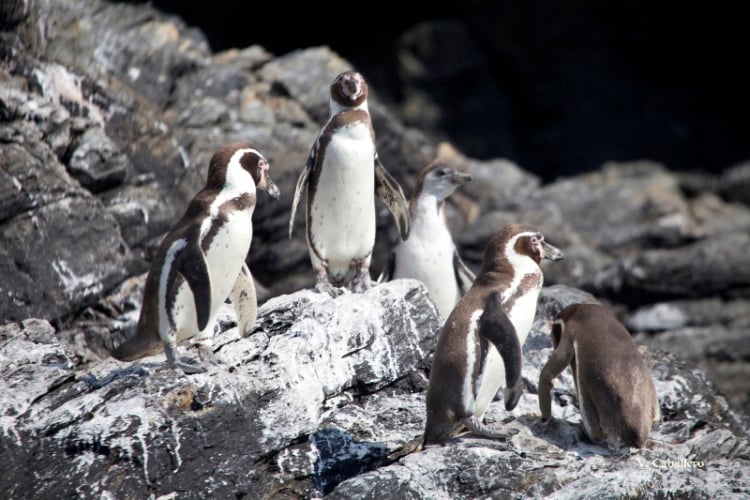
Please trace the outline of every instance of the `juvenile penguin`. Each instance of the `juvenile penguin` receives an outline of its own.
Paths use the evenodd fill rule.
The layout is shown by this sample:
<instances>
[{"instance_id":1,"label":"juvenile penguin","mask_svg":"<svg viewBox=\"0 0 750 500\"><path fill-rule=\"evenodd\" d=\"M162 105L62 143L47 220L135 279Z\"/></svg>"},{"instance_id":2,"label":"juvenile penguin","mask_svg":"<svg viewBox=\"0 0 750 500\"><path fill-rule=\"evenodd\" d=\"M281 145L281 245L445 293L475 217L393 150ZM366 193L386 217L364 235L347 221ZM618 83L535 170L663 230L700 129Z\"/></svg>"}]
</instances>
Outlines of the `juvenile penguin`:
<instances>
[{"instance_id":1,"label":"juvenile penguin","mask_svg":"<svg viewBox=\"0 0 750 500\"><path fill-rule=\"evenodd\" d=\"M554 350L541 372L539 380L539 405L543 421L551 420L551 403L550 394L553 380L569 365L573 374L584 431L592 442L615 448L624 446L641 448L646 444L652 425L660 420L660 410L652 377L638 347L628 331L605 306L597 304L571 304L563 309L556 317L552 325L551 336Z\"/></svg>"},{"instance_id":2,"label":"juvenile penguin","mask_svg":"<svg viewBox=\"0 0 750 500\"><path fill-rule=\"evenodd\" d=\"M434 161L421 170L418 176L414 191L409 201L410 223L410 233L408 239L397 243L378 281L382 282L402 278L412 278L423 282L443 319L447 318L458 301L470 288L475 277L473 273L460 257L449 230L444 212L445 200L460 186L470 181L472 176L457 171L441 161Z\"/></svg>"},{"instance_id":3,"label":"juvenile penguin","mask_svg":"<svg viewBox=\"0 0 750 500\"><path fill-rule=\"evenodd\" d=\"M375 136L368 108L368 86L362 75L354 71L347 71L338 75L331 84L329 103L330 117L321 130L312 148L307 162L297 181L289 225L289 238L292 234L296 209L304 189L307 195L306 212L306 236L312 265L315 273L317 290L333 293L334 287L346 287L355 292L365 291L372 285L369 269L376 232L375 196L379 197L391 211L402 239L407 239L409 232L408 206L400 186L381 164L376 151Z\"/></svg>"},{"instance_id":4,"label":"juvenile penguin","mask_svg":"<svg viewBox=\"0 0 750 500\"><path fill-rule=\"evenodd\" d=\"M542 233L526 226L511 224L504 227L490 239L486 247L481 268L471 288L459 301L442 327L432 362L426 397L426 423L422 445L434 444L457 435L465 428L472 432L483 436L505 438L506 434L490 428L483 423L484 413L500 387L505 387L503 393L506 410L511 411L517 404L522 392L521 370L522 348L534 319L538 295L543 285L543 273L539 265L543 259L557 261L564 257L560 250L546 242Z\"/></svg>"},{"instance_id":5,"label":"juvenile penguin","mask_svg":"<svg viewBox=\"0 0 750 500\"><path fill-rule=\"evenodd\" d=\"M255 286L246 262L253 235L252 215L256 204L256 187L265 190L274 200L279 197L279 190L268 175L269 163L257 149L245 143L232 143L221 148L211 157L205 186L190 202L184 215L168 233L162 242L153 260L145 283L142 307L135 334L115 349L112 354L117 359L129 361L164 350L169 368L181 368L186 374L206 371L202 366L181 362L177 357L177 345L185 343L196 346L202 362L217 363L211 346L216 316L225 300L230 296L236 311L240 332L244 335L254 323L257 315L257 303Z\"/></svg>"}]
</instances>

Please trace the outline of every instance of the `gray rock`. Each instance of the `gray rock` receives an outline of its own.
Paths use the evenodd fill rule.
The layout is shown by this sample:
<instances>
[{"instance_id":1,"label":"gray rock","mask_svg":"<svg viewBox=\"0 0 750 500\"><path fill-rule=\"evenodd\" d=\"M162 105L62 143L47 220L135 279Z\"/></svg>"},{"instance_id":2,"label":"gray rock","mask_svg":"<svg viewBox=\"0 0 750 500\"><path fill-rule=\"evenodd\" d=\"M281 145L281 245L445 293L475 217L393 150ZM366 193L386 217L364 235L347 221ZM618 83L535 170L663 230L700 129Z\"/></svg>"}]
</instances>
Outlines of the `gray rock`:
<instances>
[{"instance_id":1,"label":"gray rock","mask_svg":"<svg viewBox=\"0 0 750 500\"><path fill-rule=\"evenodd\" d=\"M134 257L122 239L114 219L106 213L95 199L83 197L66 199L46 205L14 218L0 228L0 268L4 277L0 315L7 321L18 321L31 317L61 318L99 300L101 296L123 281L136 268ZM33 249L33 255L28 254L29 249Z\"/></svg>"},{"instance_id":2,"label":"gray rock","mask_svg":"<svg viewBox=\"0 0 750 500\"><path fill-rule=\"evenodd\" d=\"M129 159L124 155L104 132L101 127L92 127L82 132L78 138L73 141L70 157L67 167L72 176L79 181L81 185L93 193L97 193L121 184L131 171Z\"/></svg>"},{"instance_id":3,"label":"gray rock","mask_svg":"<svg viewBox=\"0 0 750 500\"><path fill-rule=\"evenodd\" d=\"M214 345L223 364L203 375L188 377L159 368L164 362L163 354L128 364L109 359L83 367L69 348L57 341L51 324L41 320L8 325L2 329L3 356L14 361L1 367L3 384L17 388L2 400L3 428L2 455L59 479L30 484L22 467L8 473L2 482L4 496L81 494L84 498L108 491L117 496L180 493L191 495L233 495L250 491L271 493L279 484L299 480L301 466L311 492L315 455L308 450L299 457L301 446L314 434L322 440L326 433L317 429L326 412L354 396L362 396L387 386L406 376L434 344L439 318L422 284L411 280L399 280L375 288L364 294L347 293L335 299L310 291L272 298L261 306L256 331L249 338L240 338L235 328L221 332ZM117 460L116 471L110 468L110 460ZM285 468L297 455L296 466Z\"/></svg>"},{"instance_id":4,"label":"gray rock","mask_svg":"<svg viewBox=\"0 0 750 500\"><path fill-rule=\"evenodd\" d=\"M719 191L730 200L742 202L746 205L750 205L750 162L745 162L736 165L726 170L721 176L719 184Z\"/></svg>"},{"instance_id":5,"label":"gray rock","mask_svg":"<svg viewBox=\"0 0 750 500\"><path fill-rule=\"evenodd\" d=\"M660 298L679 298L708 296L719 293L730 296L733 290L742 293L750 286L750 257L744 250L750 243L750 235L741 233L726 233L714 238L703 240L677 248L647 250L634 257L621 261L623 283L610 283L610 286L620 287L623 294L639 294L642 301L650 296Z\"/></svg>"},{"instance_id":6,"label":"gray rock","mask_svg":"<svg viewBox=\"0 0 750 500\"><path fill-rule=\"evenodd\" d=\"M154 495L275 497L285 492L299 498L474 498L478 496L586 496L603 491L602 477L617 485L614 494L665 495L694 490L698 495L722 497L726 483L714 479L727 473L734 492L750 493L750 477L735 473L750 462L746 417L733 413L702 373L668 353L655 353L653 372L664 419L652 433L653 447L633 453L602 448L586 442L580 429L572 377L565 371L554 393L553 424L540 423L535 387L541 368L552 350L550 344L525 345L523 373L528 389L515 410L506 413L500 400L491 403L487 420L518 431L509 442L466 436L417 452L425 417L424 392L402 384L435 346L439 318L422 284L412 280L395 280L361 294L346 293L336 298L306 290L270 299L261 306L253 334L241 339L233 325L218 332L214 347L222 363L203 374L187 376L163 368L163 354L124 364L111 358L83 364L68 344L59 343L54 327L40 319L1 327L3 357L13 361L2 366L2 459L20 465L5 472L1 495L24 498L53 495L88 498ZM529 339L548 337L547 316L564 303L593 299L579 290L557 287L544 290L544 303ZM28 469L39 471L43 478L27 476ZM222 315L231 319L234 311L229 306Z\"/></svg>"}]
</instances>

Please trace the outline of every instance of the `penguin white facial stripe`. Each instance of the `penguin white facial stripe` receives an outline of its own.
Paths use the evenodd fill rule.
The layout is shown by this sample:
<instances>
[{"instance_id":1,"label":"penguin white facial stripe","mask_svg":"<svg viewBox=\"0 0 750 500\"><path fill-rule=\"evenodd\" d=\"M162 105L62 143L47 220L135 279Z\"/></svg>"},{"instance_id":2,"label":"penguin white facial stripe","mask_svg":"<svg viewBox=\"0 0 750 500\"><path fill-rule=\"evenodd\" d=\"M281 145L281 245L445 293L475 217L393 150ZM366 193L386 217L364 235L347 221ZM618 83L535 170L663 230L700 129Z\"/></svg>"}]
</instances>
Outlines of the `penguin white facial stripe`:
<instances>
[{"instance_id":1,"label":"penguin white facial stripe","mask_svg":"<svg viewBox=\"0 0 750 500\"><path fill-rule=\"evenodd\" d=\"M515 294L525 275L540 272L540 269L536 262L529 256L518 254L515 250L515 246L518 240L523 237L529 237L534 236L538 233L532 232L522 232L512 237L506 245L504 252L506 257L511 264L514 271L513 279L509 286L503 293L503 302L509 299Z\"/></svg>"},{"instance_id":2,"label":"penguin white facial stripe","mask_svg":"<svg viewBox=\"0 0 750 500\"><path fill-rule=\"evenodd\" d=\"M224 187L215 198L212 202L209 208L209 213L210 217L205 219L201 224L199 241L202 242L206 237L214 226L224 204L237 198L242 195L247 194L254 196L256 192L255 182L250 173L241 166L240 159L246 154L251 153L256 155L265 160L262 154L253 148L244 148L236 151L232 156L227 166L225 183ZM250 214L252 216L252 208Z\"/></svg>"},{"instance_id":3,"label":"penguin white facial stripe","mask_svg":"<svg viewBox=\"0 0 750 500\"><path fill-rule=\"evenodd\" d=\"M183 250L187 245L187 240L180 238L173 242L166 254L159 279L159 291L158 295L159 307L158 311L167 311L166 303L167 299L167 288L170 278L175 273L173 268L176 254ZM159 332L168 332L171 328L170 321L166 314L159 314Z\"/></svg>"},{"instance_id":4,"label":"penguin white facial stripe","mask_svg":"<svg viewBox=\"0 0 750 500\"><path fill-rule=\"evenodd\" d=\"M475 405L474 380L474 374L475 366L477 362L475 345L477 341L478 330L479 326L479 321L483 313L483 309L477 309L472 314L469 321L469 332L466 338L466 350L467 354L465 378L463 382L462 395L463 406L468 415L473 414Z\"/></svg>"},{"instance_id":5,"label":"penguin white facial stripe","mask_svg":"<svg viewBox=\"0 0 750 500\"><path fill-rule=\"evenodd\" d=\"M267 162L262 154L254 148L245 148L243 149L238 149L231 157L227 165L225 187L222 192L227 191L227 188L235 188L230 191L238 190L251 192L255 192L255 182L250 174L240 163L241 158L246 154L255 154L261 159ZM250 179L248 183L248 178Z\"/></svg>"}]
</instances>

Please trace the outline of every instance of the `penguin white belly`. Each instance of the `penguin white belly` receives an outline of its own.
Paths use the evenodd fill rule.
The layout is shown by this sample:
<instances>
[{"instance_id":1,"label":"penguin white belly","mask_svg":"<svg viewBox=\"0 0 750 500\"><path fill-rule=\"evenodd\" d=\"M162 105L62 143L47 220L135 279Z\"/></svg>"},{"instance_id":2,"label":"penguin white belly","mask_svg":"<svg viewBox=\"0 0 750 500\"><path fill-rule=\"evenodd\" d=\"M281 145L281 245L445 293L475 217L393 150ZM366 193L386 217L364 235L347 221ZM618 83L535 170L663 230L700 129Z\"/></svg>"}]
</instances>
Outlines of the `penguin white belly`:
<instances>
[{"instance_id":1,"label":"penguin white belly","mask_svg":"<svg viewBox=\"0 0 750 500\"><path fill-rule=\"evenodd\" d=\"M488 350L484 363L484 369L482 370L480 386L477 394L474 412L474 416L481 419L490 403L494 399L495 395L500 388L505 386L505 367L502 358L496 348L490 344Z\"/></svg>"},{"instance_id":2,"label":"penguin white belly","mask_svg":"<svg viewBox=\"0 0 750 500\"><path fill-rule=\"evenodd\" d=\"M455 276L453 263L454 246L449 234L447 241L441 231L436 231L432 237L413 233L407 240L400 243L395 249L397 265L394 274L394 278L412 278L423 282L443 319L448 317L459 299L460 295Z\"/></svg>"},{"instance_id":3,"label":"penguin white belly","mask_svg":"<svg viewBox=\"0 0 750 500\"><path fill-rule=\"evenodd\" d=\"M180 304L179 311L175 308L175 324L177 332L177 343L189 340L194 343L209 340L213 335L213 330L216 316L229 294L237 278L250 247L252 236L252 224L247 212L233 212L213 237L209 247L205 253L206 262L211 281L211 303L209 320L204 331L199 331L197 325L197 317L193 295L187 283L183 282L180 287L177 296L176 304Z\"/></svg>"},{"instance_id":4,"label":"penguin white belly","mask_svg":"<svg viewBox=\"0 0 750 500\"><path fill-rule=\"evenodd\" d=\"M508 317L515 328L522 349L534 320L539 292L539 290L532 290L517 299L512 308L508 313Z\"/></svg>"},{"instance_id":5,"label":"penguin white belly","mask_svg":"<svg viewBox=\"0 0 750 500\"><path fill-rule=\"evenodd\" d=\"M505 387L506 383L504 361L494 345L490 345L488 351L482 375L481 384L478 394L474 415L478 417L482 416L500 388ZM534 319L539 291L535 290L527 293L517 299L508 315L509 319L514 326L519 342L522 349Z\"/></svg>"},{"instance_id":6,"label":"penguin white belly","mask_svg":"<svg viewBox=\"0 0 750 500\"><path fill-rule=\"evenodd\" d=\"M315 248L322 258L327 259L329 274L342 276L347 273L352 260L366 258L371 252L375 242L376 224L374 185L374 165L375 149L368 127L362 123L344 127L335 133L327 146L310 213L310 233Z\"/></svg>"},{"instance_id":7,"label":"penguin white belly","mask_svg":"<svg viewBox=\"0 0 750 500\"><path fill-rule=\"evenodd\" d=\"M246 258L250 247L252 236L252 222L246 212L233 212L215 235L206 253L207 264L211 277L212 302L211 306L212 316L218 311L227 298L236 281L237 277Z\"/></svg>"}]
</instances>

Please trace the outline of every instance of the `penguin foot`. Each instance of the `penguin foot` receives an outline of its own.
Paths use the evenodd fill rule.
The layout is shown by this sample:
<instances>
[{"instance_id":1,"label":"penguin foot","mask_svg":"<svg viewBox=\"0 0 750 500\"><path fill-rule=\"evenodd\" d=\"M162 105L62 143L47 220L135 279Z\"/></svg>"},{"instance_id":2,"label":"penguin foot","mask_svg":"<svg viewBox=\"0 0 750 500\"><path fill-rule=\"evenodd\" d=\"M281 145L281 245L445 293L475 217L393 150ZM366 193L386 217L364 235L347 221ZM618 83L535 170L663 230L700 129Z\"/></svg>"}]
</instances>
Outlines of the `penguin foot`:
<instances>
[{"instance_id":1,"label":"penguin foot","mask_svg":"<svg viewBox=\"0 0 750 500\"><path fill-rule=\"evenodd\" d=\"M364 269L359 271L352 281L352 293L362 293L373 287L373 283L368 270Z\"/></svg>"},{"instance_id":2,"label":"penguin foot","mask_svg":"<svg viewBox=\"0 0 750 500\"><path fill-rule=\"evenodd\" d=\"M333 298L339 297L345 293L344 289L335 286L326 280L319 280L315 286L315 290L319 293L325 293L329 295Z\"/></svg>"},{"instance_id":3,"label":"penguin foot","mask_svg":"<svg viewBox=\"0 0 750 500\"><path fill-rule=\"evenodd\" d=\"M511 428L501 432L500 430L491 428L472 415L471 417L464 418L463 424L474 434L496 439L508 440L518 433L519 431L516 429Z\"/></svg>"},{"instance_id":4,"label":"penguin foot","mask_svg":"<svg viewBox=\"0 0 750 500\"><path fill-rule=\"evenodd\" d=\"M199 344L197 347L200 360L204 363L213 365L217 365L221 364L221 363L210 346L206 345Z\"/></svg>"},{"instance_id":5,"label":"penguin foot","mask_svg":"<svg viewBox=\"0 0 750 500\"><path fill-rule=\"evenodd\" d=\"M181 361L175 361L171 366L171 368L180 369L187 375L200 373L204 373L207 371L206 368L198 364L194 364Z\"/></svg>"},{"instance_id":6,"label":"penguin foot","mask_svg":"<svg viewBox=\"0 0 750 500\"><path fill-rule=\"evenodd\" d=\"M206 368L198 364L193 364L177 359L176 352L177 350L175 346L167 344L165 345L166 365L169 368L182 370L186 374L205 373Z\"/></svg>"}]
</instances>

